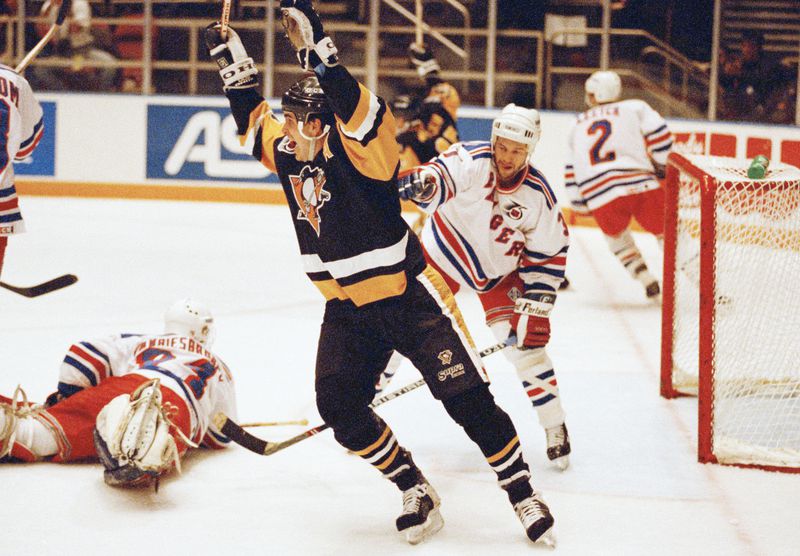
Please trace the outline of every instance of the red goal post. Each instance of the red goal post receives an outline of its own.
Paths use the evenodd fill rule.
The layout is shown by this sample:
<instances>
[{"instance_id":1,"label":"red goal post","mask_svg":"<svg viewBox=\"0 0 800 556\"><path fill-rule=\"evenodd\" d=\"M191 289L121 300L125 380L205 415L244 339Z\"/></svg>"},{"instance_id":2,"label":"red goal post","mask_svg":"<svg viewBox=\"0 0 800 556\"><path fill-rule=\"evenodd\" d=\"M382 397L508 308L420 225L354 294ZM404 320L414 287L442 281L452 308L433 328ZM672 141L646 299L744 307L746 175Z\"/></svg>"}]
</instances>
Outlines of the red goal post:
<instances>
[{"instance_id":1,"label":"red goal post","mask_svg":"<svg viewBox=\"0 0 800 556\"><path fill-rule=\"evenodd\" d=\"M733 158L672 153L668 161L665 191L665 215L661 374L661 395L668 398L684 395L698 395L698 455L700 462L714 462L787 471L800 471L800 253L800 169L774 162L763 180L747 179L748 160Z\"/></svg>"}]
</instances>

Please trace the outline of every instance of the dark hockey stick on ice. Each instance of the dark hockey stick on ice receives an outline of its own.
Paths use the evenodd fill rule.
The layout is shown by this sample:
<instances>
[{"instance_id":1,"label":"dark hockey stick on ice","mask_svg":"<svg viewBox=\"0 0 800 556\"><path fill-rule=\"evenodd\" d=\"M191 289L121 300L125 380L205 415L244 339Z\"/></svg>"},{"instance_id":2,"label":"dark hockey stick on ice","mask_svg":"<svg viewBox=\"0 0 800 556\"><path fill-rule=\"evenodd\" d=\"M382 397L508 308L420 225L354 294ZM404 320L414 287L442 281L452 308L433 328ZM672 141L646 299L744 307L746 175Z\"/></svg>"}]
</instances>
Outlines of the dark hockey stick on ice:
<instances>
[{"instance_id":1,"label":"dark hockey stick on ice","mask_svg":"<svg viewBox=\"0 0 800 556\"><path fill-rule=\"evenodd\" d=\"M50 27L47 32L23 59L19 63L14 70L18 73L21 73L49 42L58 29L63 23L69 13L71 8L72 0L62 0L62 3L57 14L55 22Z\"/></svg>"},{"instance_id":2,"label":"dark hockey stick on ice","mask_svg":"<svg viewBox=\"0 0 800 556\"><path fill-rule=\"evenodd\" d=\"M77 282L78 278L72 274L66 274L40 284L28 287L20 287L11 285L0 281L0 287L4 288L11 291L26 297L31 298L40 296L69 286Z\"/></svg>"},{"instance_id":3,"label":"dark hockey stick on ice","mask_svg":"<svg viewBox=\"0 0 800 556\"><path fill-rule=\"evenodd\" d=\"M319 433L329 428L327 424L318 425L284 441L274 442L261 439L244 430L240 425L236 423L224 414L220 412L214 416L214 424L223 434L237 444L253 452L263 455L271 455ZM425 385L424 379L420 379L397 390L390 392L374 401L369 407L374 408ZM479 352L479 357L485 357L509 346L516 342L516 338L512 337L503 342L491 346Z\"/></svg>"}]
</instances>

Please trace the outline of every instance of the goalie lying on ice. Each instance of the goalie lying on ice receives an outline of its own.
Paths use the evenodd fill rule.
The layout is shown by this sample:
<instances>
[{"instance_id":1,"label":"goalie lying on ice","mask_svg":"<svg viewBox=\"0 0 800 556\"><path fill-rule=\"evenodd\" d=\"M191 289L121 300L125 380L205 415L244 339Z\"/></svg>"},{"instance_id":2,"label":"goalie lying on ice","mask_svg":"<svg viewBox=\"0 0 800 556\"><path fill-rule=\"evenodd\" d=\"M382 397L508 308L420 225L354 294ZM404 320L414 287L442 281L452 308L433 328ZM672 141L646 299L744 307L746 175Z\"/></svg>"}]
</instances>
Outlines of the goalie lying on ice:
<instances>
[{"instance_id":1,"label":"goalie lying on ice","mask_svg":"<svg viewBox=\"0 0 800 556\"><path fill-rule=\"evenodd\" d=\"M214 323L210 312L198 301L184 299L173 304L166 313L165 333L152 335L118 334L95 340L77 342L70 347L61 366L58 387L43 406L28 402L24 393L19 387L11 398L0 397L0 461L41 461L66 462L99 458L105 467L104 480L111 486L144 486L176 467L180 473L180 460L190 447L223 448L229 442L213 425L211 418L218 411L234 416L236 408L233 380L227 366L209 350L214 337Z\"/></svg>"}]
</instances>

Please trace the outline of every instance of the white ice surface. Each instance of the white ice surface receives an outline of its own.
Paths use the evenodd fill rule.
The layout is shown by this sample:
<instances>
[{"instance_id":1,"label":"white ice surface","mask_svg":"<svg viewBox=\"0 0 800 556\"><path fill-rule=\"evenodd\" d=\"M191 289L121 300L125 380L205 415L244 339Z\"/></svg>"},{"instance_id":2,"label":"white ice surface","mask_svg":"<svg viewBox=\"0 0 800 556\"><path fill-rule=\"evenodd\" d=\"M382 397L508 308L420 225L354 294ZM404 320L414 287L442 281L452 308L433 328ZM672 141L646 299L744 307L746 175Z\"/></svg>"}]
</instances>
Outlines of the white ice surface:
<instances>
[{"instance_id":1,"label":"white ice surface","mask_svg":"<svg viewBox=\"0 0 800 556\"><path fill-rule=\"evenodd\" d=\"M379 410L441 495L445 529L422 545L410 548L393 529L401 504L399 492L365 463L345 452L328 431L267 458L234 446L223 452L194 451L185 461L183 477L164 479L159 493L106 488L99 464L0 465L0 554L133 554L515 555L548 550L531 546L481 454L423 388L393 401ZM11 240L2 280L25 286L71 271L81 278L75 286L33 300L0 290L0 392L8 396L19 382L37 402L55 389L59 361L71 341L111 332L161 331L163 310L172 300L189 294L206 300L218 318L216 349L236 375L241 421L308 418L312 425L320 422L313 405L313 368L323 299L303 275L287 207L179 202L26 198L21 201L30 232ZM573 229L568 268L572 289L559 295L549 353L555 364L573 445L572 466L562 473L547 466L543 435L511 367L499 353L486 359L497 401L510 414L519 431L536 487L542 490L556 518L557 553L567 555L711 554L800 555L800 476L696 463L696 399L662 400L658 395L660 313L617 263L596 230ZM494 344L475 296L459 294L458 299L479 348ZM660 271L656 243L650 236L636 236L651 266ZM274 440L297 433L301 427L257 428L257 434ZM414 369L404 364L393 385L400 386L419 377Z\"/></svg>"}]
</instances>

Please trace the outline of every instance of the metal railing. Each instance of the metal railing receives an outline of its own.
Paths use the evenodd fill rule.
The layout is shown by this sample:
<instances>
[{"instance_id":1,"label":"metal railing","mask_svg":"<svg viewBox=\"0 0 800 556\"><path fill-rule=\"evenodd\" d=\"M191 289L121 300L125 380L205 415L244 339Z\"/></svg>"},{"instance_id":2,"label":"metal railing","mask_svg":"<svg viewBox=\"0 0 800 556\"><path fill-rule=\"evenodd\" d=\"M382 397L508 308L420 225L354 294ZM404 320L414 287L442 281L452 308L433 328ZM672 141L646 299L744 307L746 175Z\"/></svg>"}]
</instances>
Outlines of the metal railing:
<instances>
[{"instance_id":1,"label":"metal railing","mask_svg":"<svg viewBox=\"0 0 800 556\"><path fill-rule=\"evenodd\" d=\"M135 59L122 59L112 62L81 60L84 68L134 68L141 71L141 94L159 92L153 85L155 71L180 71L186 74L186 94L198 94L201 72L217 72L216 64L203 55L202 31L209 21L194 19L156 18L152 14L153 0L144 0L144 14L139 17L92 17L92 27L112 29L117 26L142 27L142 57ZM424 28L432 36L454 44L452 39L462 39L466 45L480 40L486 51L486 65L481 67L478 60L467 58L464 69L443 69L441 76L449 80L469 80L483 83L483 105L494 106L496 83L532 84L537 106L542 103L544 36L540 31L497 30L493 28L479 29L464 27L436 27L425 24ZM385 79L405 79L418 77L413 69L381 66L378 62L380 38L391 40L404 35L413 40L414 28L407 25L380 25L378 19L373 16L367 24L334 21L326 22L326 30L336 38L337 33L361 36L365 42L364 63L347 63L350 72L374 89ZM278 4L277 0L264 0L265 19L232 20L231 25L239 31L260 35L258 53L256 63L262 75L265 96L274 97L276 92L275 80L278 76L298 76L298 69L290 54L283 55L276 47L276 35L283 36L283 30L274 11ZM534 70L529 73L516 73L512 71L496 71L496 42L505 39L529 42ZM5 51L2 56L4 62L12 66L24 56L25 26L32 24L49 25L43 17L27 18L18 15L0 18L0 26L6 25ZM180 60L155 59L154 40L164 40L165 32L178 29L186 36L188 56ZM73 68L75 60L55 55L35 58L30 67ZM378 14L380 0L370 0L372 6L371 15ZM496 0L489 0L490 6L496 7ZM465 56L470 52L466 49L460 49Z\"/></svg>"},{"instance_id":2,"label":"metal railing","mask_svg":"<svg viewBox=\"0 0 800 556\"><path fill-rule=\"evenodd\" d=\"M709 79L705 70L667 44L643 30L631 29L610 29L608 33L609 40L617 38L629 38L651 43L639 50L638 67L626 67L602 60L596 65L586 65L577 67L573 65L556 65L553 60L555 44L563 37L570 35L583 35L587 37L594 36L602 39L605 34L604 30L599 28L586 28L555 31L546 37L546 55L544 72L548 77L545 92L545 107L556 108L554 101L554 76L565 75L587 76L603 67L603 62L622 76L634 79L641 88L665 103L673 102L676 98L684 102L690 102L693 96L701 95L708 88ZM646 76L648 59L657 58L661 63L660 74L657 80ZM675 91L673 75L676 70L679 76L679 90ZM688 111L682 115L690 115Z\"/></svg>"}]
</instances>

